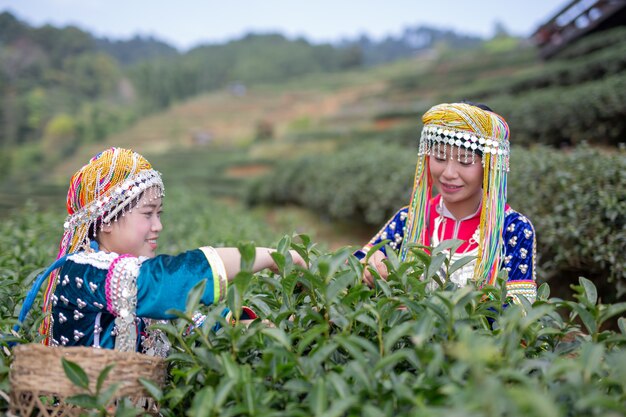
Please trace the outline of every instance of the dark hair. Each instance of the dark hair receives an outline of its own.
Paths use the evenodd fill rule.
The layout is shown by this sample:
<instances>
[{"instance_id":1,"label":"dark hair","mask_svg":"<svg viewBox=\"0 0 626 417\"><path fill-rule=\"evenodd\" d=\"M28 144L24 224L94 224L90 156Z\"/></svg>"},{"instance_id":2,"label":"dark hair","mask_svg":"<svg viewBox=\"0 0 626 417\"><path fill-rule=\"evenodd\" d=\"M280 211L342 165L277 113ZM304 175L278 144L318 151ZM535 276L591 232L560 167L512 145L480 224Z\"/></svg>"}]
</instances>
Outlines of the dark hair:
<instances>
[{"instance_id":1,"label":"dark hair","mask_svg":"<svg viewBox=\"0 0 626 417\"><path fill-rule=\"evenodd\" d=\"M487 111L494 112L490 107L482 103L478 103L467 100L462 100L461 103L467 104L472 106L477 107L483 110Z\"/></svg>"}]
</instances>

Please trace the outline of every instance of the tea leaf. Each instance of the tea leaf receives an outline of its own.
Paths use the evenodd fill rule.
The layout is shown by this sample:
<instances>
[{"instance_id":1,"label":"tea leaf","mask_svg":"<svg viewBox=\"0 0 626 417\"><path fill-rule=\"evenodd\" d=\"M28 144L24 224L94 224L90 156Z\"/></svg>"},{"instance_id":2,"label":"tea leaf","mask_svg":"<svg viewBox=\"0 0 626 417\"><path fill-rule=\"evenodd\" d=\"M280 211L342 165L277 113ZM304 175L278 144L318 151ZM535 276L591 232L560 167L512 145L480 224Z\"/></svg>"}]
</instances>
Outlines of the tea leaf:
<instances>
[{"instance_id":1,"label":"tea leaf","mask_svg":"<svg viewBox=\"0 0 626 417\"><path fill-rule=\"evenodd\" d=\"M68 378L75 385L81 388L88 390L89 388L89 382L88 377L86 373L79 364L68 360L64 358L61 358L62 365L65 373Z\"/></svg>"},{"instance_id":2,"label":"tea leaf","mask_svg":"<svg viewBox=\"0 0 626 417\"><path fill-rule=\"evenodd\" d=\"M189 415L196 416L205 415L207 410L211 410L215 401L215 395L213 387L207 386L202 388L193 396L193 400L191 406L189 410Z\"/></svg>"},{"instance_id":3,"label":"tea leaf","mask_svg":"<svg viewBox=\"0 0 626 417\"><path fill-rule=\"evenodd\" d=\"M116 363L112 363L108 365L100 372L100 373L97 379L96 388L96 393L97 395L100 391L103 385L111 370L115 367Z\"/></svg>"},{"instance_id":4,"label":"tea leaf","mask_svg":"<svg viewBox=\"0 0 626 417\"><path fill-rule=\"evenodd\" d=\"M322 414L326 417L339 417L345 415L347 410L358 402L358 397L354 396L350 396L343 398L331 402L331 406Z\"/></svg>"},{"instance_id":5,"label":"tea leaf","mask_svg":"<svg viewBox=\"0 0 626 417\"><path fill-rule=\"evenodd\" d=\"M248 271L246 272L252 271L252 266L253 266L256 254L256 249L254 245L246 242L247 243L241 243L237 246L241 256L241 263L240 267L241 271Z\"/></svg>"},{"instance_id":6,"label":"tea leaf","mask_svg":"<svg viewBox=\"0 0 626 417\"><path fill-rule=\"evenodd\" d=\"M466 256L457 260L449 267L448 272L450 276L455 272L464 266L476 259L476 257L474 256Z\"/></svg>"},{"instance_id":7,"label":"tea leaf","mask_svg":"<svg viewBox=\"0 0 626 417\"><path fill-rule=\"evenodd\" d=\"M626 302L618 303L606 306L601 306L603 307L600 311L600 316L599 321L602 323L609 319L625 312L626 312Z\"/></svg>"},{"instance_id":8,"label":"tea leaf","mask_svg":"<svg viewBox=\"0 0 626 417\"><path fill-rule=\"evenodd\" d=\"M186 310L189 312L197 311L201 299L204 294L206 286L207 280L203 279L193 286L189 292L187 296L186 303Z\"/></svg>"},{"instance_id":9,"label":"tea leaf","mask_svg":"<svg viewBox=\"0 0 626 417\"><path fill-rule=\"evenodd\" d=\"M458 248L465 242L460 239L448 239L443 241L432 250L432 256L448 251L451 254L455 253Z\"/></svg>"},{"instance_id":10,"label":"tea leaf","mask_svg":"<svg viewBox=\"0 0 626 417\"><path fill-rule=\"evenodd\" d=\"M626 335L626 318L622 317L620 317L617 322L620 330L623 335Z\"/></svg>"},{"instance_id":11,"label":"tea leaf","mask_svg":"<svg viewBox=\"0 0 626 417\"><path fill-rule=\"evenodd\" d=\"M412 332L414 326L414 322L406 322L399 325L393 327L390 331L386 333L384 340L384 348L385 352L391 352L391 349L398 340L403 337L408 337Z\"/></svg>"},{"instance_id":12,"label":"tea leaf","mask_svg":"<svg viewBox=\"0 0 626 417\"><path fill-rule=\"evenodd\" d=\"M546 300L549 298L550 292L550 288L548 283L543 283L538 287L537 292L537 299L540 300Z\"/></svg>"},{"instance_id":13,"label":"tea leaf","mask_svg":"<svg viewBox=\"0 0 626 417\"><path fill-rule=\"evenodd\" d=\"M100 407L104 408L110 404L114 397L117 391L121 384L120 382L115 382L117 383L112 384L107 387L101 392L97 394L97 401Z\"/></svg>"},{"instance_id":14,"label":"tea leaf","mask_svg":"<svg viewBox=\"0 0 626 417\"><path fill-rule=\"evenodd\" d=\"M591 335L596 334L597 330L597 326L594 318L591 313L579 304L573 304L573 310L578 314L581 319L587 330Z\"/></svg>"},{"instance_id":15,"label":"tea leaf","mask_svg":"<svg viewBox=\"0 0 626 417\"><path fill-rule=\"evenodd\" d=\"M341 274L332 281L329 285L326 292L326 299L329 301L334 301L338 294L350 285L354 280L354 276L346 271L346 273Z\"/></svg>"},{"instance_id":16,"label":"tea leaf","mask_svg":"<svg viewBox=\"0 0 626 417\"><path fill-rule=\"evenodd\" d=\"M282 329L278 328L264 328L261 333L275 340L287 350L291 350L291 342L289 337Z\"/></svg>"},{"instance_id":17,"label":"tea leaf","mask_svg":"<svg viewBox=\"0 0 626 417\"><path fill-rule=\"evenodd\" d=\"M88 394L79 394L77 395L71 396L65 399L65 402L76 406L85 409L98 409L99 405L96 397L92 395Z\"/></svg>"},{"instance_id":18,"label":"tea leaf","mask_svg":"<svg viewBox=\"0 0 626 417\"><path fill-rule=\"evenodd\" d=\"M323 378L318 378L315 382L312 390L308 397L310 402L310 409L314 416L320 416L325 415L324 411L325 412L328 405L328 401L326 389L325 382Z\"/></svg>"},{"instance_id":19,"label":"tea leaf","mask_svg":"<svg viewBox=\"0 0 626 417\"><path fill-rule=\"evenodd\" d=\"M162 401L163 397L163 393L161 389L157 384L150 380L142 377L138 378L139 381L153 398L157 401Z\"/></svg>"},{"instance_id":20,"label":"tea leaf","mask_svg":"<svg viewBox=\"0 0 626 417\"><path fill-rule=\"evenodd\" d=\"M581 286L583 287L585 295L587 299L591 304L591 305L595 305L597 302L597 290L594 284L589 280L583 277L579 277L579 281Z\"/></svg>"}]
</instances>

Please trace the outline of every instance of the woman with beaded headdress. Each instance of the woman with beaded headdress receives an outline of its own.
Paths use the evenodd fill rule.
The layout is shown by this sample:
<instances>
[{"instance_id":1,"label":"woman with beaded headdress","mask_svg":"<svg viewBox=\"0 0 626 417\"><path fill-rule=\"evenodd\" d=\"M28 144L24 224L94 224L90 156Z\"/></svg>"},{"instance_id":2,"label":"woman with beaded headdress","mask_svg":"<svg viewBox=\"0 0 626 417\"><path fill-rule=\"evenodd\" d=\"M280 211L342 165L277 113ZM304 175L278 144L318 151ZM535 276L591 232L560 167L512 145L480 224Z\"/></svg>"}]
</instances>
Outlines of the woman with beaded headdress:
<instances>
[{"instance_id":1,"label":"woman with beaded headdress","mask_svg":"<svg viewBox=\"0 0 626 417\"><path fill-rule=\"evenodd\" d=\"M450 279L460 287L473 280L478 286L494 284L501 269L508 271L507 294L516 302L521 294L532 303L536 297L535 254L535 232L530 220L507 205L507 177L509 169L509 127L503 118L484 105L468 103L437 104L422 116L423 124L413 189L410 205L399 210L365 246L354 255L363 260L371 248L385 240L389 240L388 246L399 254L402 260L411 259L410 247L416 244L433 247L448 239L461 239L463 243L452 256L452 261L468 256L475 256L474 260L453 273ZM384 247L370 256L369 263L384 279L388 273L383 261L388 250ZM367 267L363 278L370 286L375 282L371 271ZM432 186L437 189L438 194L433 197Z\"/></svg>"},{"instance_id":2,"label":"woman with beaded headdress","mask_svg":"<svg viewBox=\"0 0 626 417\"><path fill-rule=\"evenodd\" d=\"M200 301L207 305L224 301L228 283L240 270L240 254L236 248L215 248L208 246L173 255L156 255L157 241L162 228L160 218L164 188L161 176L143 156L129 149L110 148L95 156L72 177L67 197L68 218L65 223L57 260L39 279L40 284L49 273L47 289L44 298L44 320L41 327L47 345L60 346L80 345L114 349L124 351L139 351L154 355L165 356L169 348L166 338L157 331L151 332L147 330L150 320L160 320L173 318L164 312L170 309L184 310L187 293L199 282L206 279L206 285ZM257 247L253 271L276 267L271 256L272 249ZM294 251L289 251L295 264L306 266L301 257ZM26 315L20 314L20 323Z\"/></svg>"}]
</instances>

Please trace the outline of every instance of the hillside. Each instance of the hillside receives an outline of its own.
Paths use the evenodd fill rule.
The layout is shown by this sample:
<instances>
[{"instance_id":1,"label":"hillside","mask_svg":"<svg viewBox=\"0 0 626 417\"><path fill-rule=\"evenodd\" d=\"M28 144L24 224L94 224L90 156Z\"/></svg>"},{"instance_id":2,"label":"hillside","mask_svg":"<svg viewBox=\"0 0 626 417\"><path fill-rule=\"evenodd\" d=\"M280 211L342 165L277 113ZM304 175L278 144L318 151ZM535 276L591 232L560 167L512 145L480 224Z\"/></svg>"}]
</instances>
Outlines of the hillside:
<instances>
[{"instance_id":1,"label":"hillside","mask_svg":"<svg viewBox=\"0 0 626 417\"><path fill-rule=\"evenodd\" d=\"M444 45L389 64L338 71L309 73L275 82L234 83L172 103L164 110L155 110L142 116L138 113L123 127L96 140L68 141L63 135L47 137L42 146L22 147L22 163L34 169L4 184L2 203L6 208L19 205L27 198L47 196L46 203L63 194L67 178L96 152L113 145L131 147L145 154L165 176L168 187L183 189L197 197L253 211L278 233L294 231L307 233L332 248L362 242L408 199L422 112L437 102L467 99L485 102L507 119L512 132L513 155L509 202L531 217L542 231L539 250L547 257L539 263L543 277L583 275L609 286L600 290L618 297L626 293L623 260L616 254L625 252L623 233L626 222L626 160L622 151L626 130L623 116L626 112L626 30L620 28L588 38L564 51L561 57L546 63L538 60L534 49L523 41L499 37L470 49L460 50ZM43 158L40 152L45 149L67 150L55 159ZM559 281L560 290L569 291L570 277ZM565 153L554 150L565 146L576 150ZM115 110L123 115L129 109L119 105ZM582 183L590 193L580 193ZM245 50L245 41L236 46Z\"/></svg>"},{"instance_id":2,"label":"hillside","mask_svg":"<svg viewBox=\"0 0 626 417\"><path fill-rule=\"evenodd\" d=\"M180 150L211 153L216 148L237 148L250 157L281 160L331 149L347 135L371 136L379 134L387 140L403 140L405 130L413 131L417 115L422 109L459 86L464 87L464 77L458 77L459 69L467 67L468 62L499 59L486 49L462 52L443 49L381 66L327 74L319 73L278 84L263 84L239 89L235 86L204 94L172 106L167 110L150 115L138 121L125 130L107 137L106 144L112 146L131 146L139 151L151 154L160 154ZM477 67L474 82L478 84L495 76L505 77L518 74L537 64L530 49L521 49L521 54L508 52L495 55L510 62L501 62L499 68L483 71ZM102 146L99 142L83 146L73 155L67 158L55 169L55 178L67 176L77 164ZM423 84L406 87L407 80L423 80ZM271 130L267 137L262 137L264 128ZM306 138L323 137L323 142ZM444 80L446 89L438 87Z\"/></svg>"}]
</instances>

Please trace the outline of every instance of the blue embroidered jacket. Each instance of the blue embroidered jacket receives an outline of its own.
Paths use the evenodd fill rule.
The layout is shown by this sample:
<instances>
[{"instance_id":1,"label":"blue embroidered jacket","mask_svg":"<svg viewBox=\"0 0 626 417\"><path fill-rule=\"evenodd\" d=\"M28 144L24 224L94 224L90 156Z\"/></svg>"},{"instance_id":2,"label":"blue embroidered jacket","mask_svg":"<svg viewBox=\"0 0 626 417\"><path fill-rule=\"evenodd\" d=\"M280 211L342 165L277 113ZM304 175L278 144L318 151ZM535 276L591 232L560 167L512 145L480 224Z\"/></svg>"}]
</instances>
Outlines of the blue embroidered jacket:
<instances>
[{"instance_id":1,"label":"blue embroidered jacket","mask_svg":"<svg viewBox=\"0 0 626 417\"><path fill-rule=\"evenodd\" d=\"M536 242L534 227L528 218L506 205L503 235L504 249L504 256L502 262L502 268L508 271L507 289L509 295L516 299L517 294L522 294L532 303L536 298L536 276L535 272ZM479 237L477 231L480 220L480 208L473 214L464 219L456 220L445 208L441 203L441 196L439 195L430 200L430 219L429 230L431 234L431 239L440 242L447 239L460 239L466 242L457 250L461 252L468 251L475 247ZM386 239L390 240L389 247L398 252L403 242L408 214L408 206L399 210L363 248L354 254L361 260L372 247ZM380 249L385 253L385 248Z\"/></svg>"},{"instance_id":2,"label":"blue embroidered jacket","mask_svg":"<svg viewBox=\"0 0 626 417\"><path fill-rule=\"evenodd\" d=\"M115 326L116 317L127 313L125 299L136 304L137 350L154 349L154 342L145 331L148 319L160 320L174 318L165 312L169 309L184 310L188 292L201 280L208 280L201 301L205 305L220 302L226 296L227 278L214 273L216 265L212 265L202 249L197 249L174 256L162 255L151 258L140 258L126 257L123 263L119 254L100 252L79 252L69 256L60 271L52 301L52 329L50 337L51 345L78 346L92 346L112 349L115 344L116 331ZM132 288L136 283L136 298L133 298Z\"/></svg>"}]
</instances>

